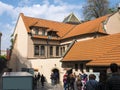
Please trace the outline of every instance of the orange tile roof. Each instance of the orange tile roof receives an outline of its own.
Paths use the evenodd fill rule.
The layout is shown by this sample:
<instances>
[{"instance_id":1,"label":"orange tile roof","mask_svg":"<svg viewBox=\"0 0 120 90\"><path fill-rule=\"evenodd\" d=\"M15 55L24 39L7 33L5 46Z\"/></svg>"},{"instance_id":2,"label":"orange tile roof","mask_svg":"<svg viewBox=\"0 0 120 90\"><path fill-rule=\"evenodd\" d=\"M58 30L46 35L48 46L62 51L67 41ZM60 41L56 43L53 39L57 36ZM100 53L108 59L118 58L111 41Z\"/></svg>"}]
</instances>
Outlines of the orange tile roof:
<instances>
[{"instance_id":1,"label":"orange tile roof","mask_svg":"<svg viewBox=\"0 0 120 90\"><path fill-rule=\"evenodd\" d=\"M98 32L105 33L102 27L102 22L106 20L108 16L108 15L102 17L94 20L90 21L77 25L65 24L65 23L53 21L47 20L36 18L25 16L24 15L22 12L20 15L23 19L27 32L30 32L30 28L28 27L32 26L36 26L43 27L54 30L55 31L57 31L57 33L60 37L64 39L65 38L67 38L83 34L96 32L96 31Z\"/></svg>"},{"instance_id":2,"label":"orange tile roof","mask_svg":"<svg viewBox=\"0 0 120 90\"><path fill-rule=\"evenodd\" d=\"M57 32L60 37L61 37L67 32L75 26L76 25L67 24L54 21L47 20L30 17L26 16L25 17L22 13L21 15L22 17L25 25L28 32L30 32L29 26L30 28L30 26L34 26L45 27L51 29L55 31L60 31L58 32Z\"/></svg>"},{"instance_id":3,"label":"orange tile roof","mask_svg":"<svg viewBox=\"0 0 120 90\"><path fill-rule=\"evenodd\" d=\"M109 15L108 15L101 17L97 19L86 22L83 23L78 25L65 36L63 37L66 38L79 35L82 34L90 33L97 32L106 33L103 28L102 22L106 20L107 19Z\"/></svg>"},{"instance_id":4,"label":"orange tile roof","mask_svg":"<svg viewBox=\"0 0 120 90\"><path fill-rule=\"evenodd\" d=\"M98 65L108 64L106 65L110 64L107 62L111 62L116 61L120 63L119 59L120 61L120 34L113 34L115 35L110 35L94 39L84 41L76 42L67 54L63 59L62 61L78 61L93 60L89 62L91 63L86 64L89 65L95 65L100 64Z\"/></svg>"},{"instance_id":5,"label":"orange tile roof","mask_svg":"<svg viewBox=\"0 0 120 90\"><path fill-rule=\"evenodd\" d=\"M103 66L103 65L106 66L110 65L112 63L118 63L116 64L120 65L120 45L118 45L115 47L114 48L103 55L92 61L87 64L87 65L91 66L89 65ZM118 43L120 43L119 41Z\"/></svg>"}]
</instances>

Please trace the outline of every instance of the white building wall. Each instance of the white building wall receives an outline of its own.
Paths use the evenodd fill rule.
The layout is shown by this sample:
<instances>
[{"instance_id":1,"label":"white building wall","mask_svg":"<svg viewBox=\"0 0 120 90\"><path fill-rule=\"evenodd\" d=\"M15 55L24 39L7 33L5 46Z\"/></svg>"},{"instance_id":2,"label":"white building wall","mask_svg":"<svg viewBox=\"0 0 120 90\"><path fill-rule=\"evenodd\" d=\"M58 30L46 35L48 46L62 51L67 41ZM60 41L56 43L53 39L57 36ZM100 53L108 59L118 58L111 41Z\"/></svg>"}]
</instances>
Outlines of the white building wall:
<instances>
[{"instance_id":1,"label":"white building wall","mask_svg":"<svg viewBox=\"0 0 120 90\"><path fill-rule=\"evenodd\" d=\"M57 69L59 70L60 78L60 82L62 85L63 81L62 83L63 79L63 76L65 72L62 67L61 64L62 66L62 62L60 62L61 58L57 59L32 59L28 61L31 61L32 65L33 68L38 69L41 74L43 74L46 78L48 83L51 83L50 75L51 75L52 70L56 68Z\"/></svg>"},{"instance_id":2,"label":"white building wall","mask_svg":"<svg viewBox=\"0 0 120 90\"><path fill-rule=\"evenodd\" d=\"M108 34L111 34L120 33L120 11L114 14L108 18L108 22L107 20L106 23L104 26L105 29Z\"/></svg>"},{"instance_id":3,"label":"white building wall","mask_svg":"<svg viewBox=\"0 0 120 90\"><path fill-rule=\"evenodd\" d=\"M12 51L14 51L14 53L12 54L15 54L10 56L12 56L10 61L10 63L14 63L12 62L15 61L11 59L15 59L16 59L17 69L12 68L14 72L15 71L17 70L18 71L22 70L21 69L21 67L31 67L31 65L29 61L27 60L28 50L28 34L25 26L23 20L21 16L18 18L18 21L16 25L15 30L13 34L13 39L15 40L14 45L14 47ZM14 66L15 65L14 64L10 64L9 68L10 67L14 67ZM17 36L16 41L15 38L16 34ZM16 58L14 58L14 56L18 57ZM13 66L10 66L12 65L13 65Z\"/></svg>"}]
</instances>

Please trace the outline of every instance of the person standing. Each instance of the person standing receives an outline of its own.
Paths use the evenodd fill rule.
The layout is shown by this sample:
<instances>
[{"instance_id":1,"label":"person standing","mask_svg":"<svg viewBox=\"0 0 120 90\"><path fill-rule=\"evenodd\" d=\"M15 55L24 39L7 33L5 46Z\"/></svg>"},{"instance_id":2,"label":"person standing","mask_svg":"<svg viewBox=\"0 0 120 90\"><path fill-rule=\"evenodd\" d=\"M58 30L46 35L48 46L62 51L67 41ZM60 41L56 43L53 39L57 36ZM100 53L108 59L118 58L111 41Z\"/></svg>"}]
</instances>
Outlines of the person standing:
<instances>
[{"instance_id":1,"label":"person standing","mask_svg":"<svg viewBox=\"0 0 120 90\"><path fill-rule=\"evenodd\" d=\"M40 73L38 72L37 79L39 83L40 77Z\"/></svg>"},{"instance_id":2,"label":"person standing","mask_svg":"<svg viewBox=\"0 0 120 90\"><path fill-rule=\"evenodd\" d=\"M70 90L75 90L74 87L75 78L73 74L70 74Z\"/></svg>"},{"instance_id":3,"label":"person standing","mask_svg":"<svg viewBox=\"0 0 120 90\"><path fill-rule=\"evenodd\" d=\"M107 79L106 86L106 90L120 90L120 77L119 68L117 64L115 63L111 63L110 65L110 69L112 73L112 75Z\"/></svg>"},{"instance_id":4,"label":"person standing","mask_svg":"<svg viewBox=\"0 0 120 90\"><path fill-rule=\"evenodd\" d=\"M100 73L98 86L97 90L106 90L106 83L107 75L105 71L101 71Z\"/></svg>"},{"instance_id":5,"label":"person standing","mask_svg":"<svg viewBox=\"0 0 120 90\"><path fill-rule=\"evenodd\" d=\"M89 79L86 83L86 89L84 90L97 90L98 84L99 83L95 80L96 78L97 77L93 74L90 74L89 77Z\"/></svg>"},{"instance_id":6,"label":"person standing","mask_svg":"<svg viewBox=\"0 0 120 90\"><path fill-rule=\"evenodd\" d=\"M63 78L64 90L67 90L67 80L68 74L66 72L63 77Z\"/></svg>"},{"instance_id":7,"label":"person standing","mask_svg":"<svg viewBox=\"0 0 120 90\"><path fill-rule=\"evenodd\" d=\"M76 83L77 89L78 90L82 90L82 82L80 77L78 75L77 77Z\"/></svg>"},{"instance_id":8,"label":"person standing","mask_svg":"<svg viewBox=\"0 0 120 90\"><path fill-rule=\"evenodd\" d=\"M42 86L44 86L45 78L43 74L41 76L41 82Z\"/></svg>"}]
</instances>

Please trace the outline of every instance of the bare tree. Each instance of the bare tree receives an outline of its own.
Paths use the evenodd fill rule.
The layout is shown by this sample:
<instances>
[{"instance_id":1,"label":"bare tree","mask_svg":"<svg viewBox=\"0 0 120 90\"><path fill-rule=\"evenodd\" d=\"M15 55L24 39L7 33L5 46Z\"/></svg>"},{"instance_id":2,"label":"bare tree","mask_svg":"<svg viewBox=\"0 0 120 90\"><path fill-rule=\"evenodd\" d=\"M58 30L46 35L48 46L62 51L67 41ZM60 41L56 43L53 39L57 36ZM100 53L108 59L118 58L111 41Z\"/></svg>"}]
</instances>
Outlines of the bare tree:
<instances>
[{"instance_id":1,"label":"bare tree","mask_svg":"<svg viewBox=\"0 0 120 90\"><path fill-rule=\"evenodd\" d=\"M87 2L85 6L84 8L83 6L83 13L85 17L85 20L89 20L93 18L97 18L105 15L109 13L109 4L108 0L87 0Z\"/></svg>"}]
</instances>

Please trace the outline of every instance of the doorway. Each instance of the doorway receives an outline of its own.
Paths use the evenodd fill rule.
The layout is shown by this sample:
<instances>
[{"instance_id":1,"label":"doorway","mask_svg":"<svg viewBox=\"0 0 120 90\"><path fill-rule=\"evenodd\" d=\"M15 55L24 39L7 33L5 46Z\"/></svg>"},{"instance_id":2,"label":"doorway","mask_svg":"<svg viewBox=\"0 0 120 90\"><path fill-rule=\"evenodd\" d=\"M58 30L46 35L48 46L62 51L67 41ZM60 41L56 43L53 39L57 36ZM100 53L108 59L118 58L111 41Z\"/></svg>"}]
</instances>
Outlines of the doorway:
<instances>
[{"instance_id":1,"label":"doorway","mask_svg":"<svg viewBox=\"0 0 120 90\"><path fill-rule=\"evenodd\" d=\"M56 68L55 67L52 71L54 77L55 83L56 84L58 84L60 80L60 76L59 78L60 74L59 76L59 70Z\"/></svg>"}]
</instances>

